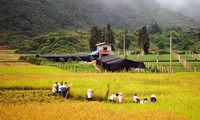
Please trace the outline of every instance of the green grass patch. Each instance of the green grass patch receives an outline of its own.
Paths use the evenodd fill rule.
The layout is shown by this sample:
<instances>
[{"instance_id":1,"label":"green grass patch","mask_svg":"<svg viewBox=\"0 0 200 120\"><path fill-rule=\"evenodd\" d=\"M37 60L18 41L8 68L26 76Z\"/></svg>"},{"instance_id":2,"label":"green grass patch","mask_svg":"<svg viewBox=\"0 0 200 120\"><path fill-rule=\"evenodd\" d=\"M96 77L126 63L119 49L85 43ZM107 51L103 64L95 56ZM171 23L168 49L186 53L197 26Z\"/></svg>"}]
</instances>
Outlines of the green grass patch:
<instances>
[{"instance_id":1,"label":"green grass patch","mask_svg":"<svg viewBox=\"0 0 200 120\"><path fill-rule=\"evenodd\" d=\"M71 72L64 70L54 67L50 66L41 66L31 65L29 66L4 66L0 67L0 76L9 75L17 75L15 76L20 75L44 75L59 74L64 74L71 73Z\"/></svg>"},{"instance_id":2,"label":"green grass patch","mask_svg":"<svg viewBox=\"0 0 200 120\"><path fill-rule=\"evenodd\" d=\"M170 54L162 54L157 56L156 54L147 54L143 56L142 56L140 60L143 61L149 62L148 61L150 62L155 61L158 59L158 61L170 61ZM177 60L174 58L172 58L172 60Z\"/></svg>"},{"instance_id":3,"label":"green grass patch","mask_svg":"<svg viewBox=\"0 0 200 120\"><path fill-rule=\"evenodd\" d=\"M158 65L170 66L170 62L158 62ZM183 65L179 62L172 62L172 65L175 66L181 66ZM153 62L153 64L156 64L156 62Z\"/></svg>"},{"instance_id":4,"label":"green grass patch","mask_svg":"<svg viewBox=\"0 0 200 120\"><path fill-rule=\"evenodd\" d=\"M130 55L126 58L132 60L136 60L136 56L138 55Z\"/></svg>"},{"instance_id":5,"label":"green grass patch","mask_svg":"<svg viewBox=\"0 0 200 120\"><path fill-rule=\"evenodd\" d=\"M195 60L193 58L189 56L184 54L180 54L180 55L183 59L190 60Z\"/></svg>"},{"instance_id":6,"label":"green grass patch","mask_svg":"<svg viewBox=\"0 0 200 120\"><path fill-rule=\"evenodd\" d=\"M194 66L200 66L200 61L198 62L189 62Z\"/></svg>"},{"instance_id":7,"label":"green grass patch","mask_svg":"<svg viewBox=\"0 0 200 120\"><path fill-rule=\"evenodd\" d=\"M59 68L68 70L69 71L77 73L97 73L101 71L97 68L95 68L92 62L77 62L79 63L75 62L65 62L63 63L57 63L52 65L58 67L59 67Z\"/></svg>"}]
</instances>

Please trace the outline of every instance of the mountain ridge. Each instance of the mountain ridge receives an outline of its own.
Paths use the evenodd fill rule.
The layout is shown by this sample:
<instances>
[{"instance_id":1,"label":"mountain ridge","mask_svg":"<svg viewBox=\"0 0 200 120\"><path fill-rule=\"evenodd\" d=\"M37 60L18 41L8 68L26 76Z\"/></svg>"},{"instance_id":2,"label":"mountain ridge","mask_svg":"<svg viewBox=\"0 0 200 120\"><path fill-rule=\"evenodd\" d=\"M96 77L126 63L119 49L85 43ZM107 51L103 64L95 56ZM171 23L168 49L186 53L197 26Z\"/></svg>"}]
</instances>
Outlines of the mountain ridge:
<instances>
[{"instance_id":1,"label":"mountain ridge","mask_svg":"<svg viewBox=\"0 0 200 120\"><path fill-rule=\"evenodd\" d=\"M112 28L119 29L127 29L132 28L137 29L145 25L149 25L153 21L157 22L162 28L179 27L184 28L200 26L200 22L177 13L170 12L162 8L156 0L123 0L125 1L117 0L59 0L16 0L0 0L0 12L2 13L0 16L0 43L7 44L11 44L18 43L23 40L34 37L38 35L43 34L61 29L84 29L88 30L95 25L100 27L105 26L109 23L111 24Z\"/></svg>"}]
</instances>

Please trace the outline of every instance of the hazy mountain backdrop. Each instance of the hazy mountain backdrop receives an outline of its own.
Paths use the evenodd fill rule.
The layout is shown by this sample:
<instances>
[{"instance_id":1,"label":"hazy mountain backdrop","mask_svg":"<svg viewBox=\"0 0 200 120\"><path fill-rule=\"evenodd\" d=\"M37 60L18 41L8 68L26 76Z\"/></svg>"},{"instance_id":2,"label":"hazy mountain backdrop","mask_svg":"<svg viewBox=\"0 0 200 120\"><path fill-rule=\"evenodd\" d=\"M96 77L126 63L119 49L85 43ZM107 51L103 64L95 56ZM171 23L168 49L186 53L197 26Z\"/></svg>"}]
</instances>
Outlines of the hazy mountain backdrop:
<instances>
[{"instance_id":1,"label":"hazy mountain backdrop","mask_svg":"<svg viewBox=\"0 0 200 120\"><path fill-rule=\"evenodd\" d=\"M178 12L179 12L187 16L191 17L195 19L199 19L200 21L200 13L199 15L200 7L200 1L198 0L157 0L163 8L164 8L171 11Z\"/></svg>"},{"instance_id":2,"label":"hazy mountain backdrop","mask_svg":"<svg viewBox=\"0 0 200 120\"><path fill-rule=\"evenodd\" d=\"M60 29L75 29L79 28L87 30L93 26L106 26L109 22L113 28L123 29L126 28L138 28L149 24L153 21L157 22L160 26L165 28L174 27L179 27L183 28L200 26L200 22L194 19L185 16L179 13L170 12L162 8L159 3L155 0L0 0L0 44L7 44L16 46L18 44L23 40L28 39L39 34L46 33Z\"/></svg>"}]
</instances>

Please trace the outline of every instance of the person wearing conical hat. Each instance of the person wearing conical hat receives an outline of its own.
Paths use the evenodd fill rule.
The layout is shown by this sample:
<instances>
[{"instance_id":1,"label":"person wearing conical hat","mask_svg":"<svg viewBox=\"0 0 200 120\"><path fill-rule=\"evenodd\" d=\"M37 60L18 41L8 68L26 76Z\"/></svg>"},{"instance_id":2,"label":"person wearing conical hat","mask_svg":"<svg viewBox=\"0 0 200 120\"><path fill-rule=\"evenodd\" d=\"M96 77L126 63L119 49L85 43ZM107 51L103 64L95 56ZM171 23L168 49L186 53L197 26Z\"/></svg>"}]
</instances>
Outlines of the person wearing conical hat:
<instances>
[{"instance_id":1,"label":"person wearing conical hat","mask_svg":"<svg viewBox=\"0 0 200 120\"><path fill-rule=\"evenodd\" d=\"M92 101L93 91L90 89L88 89L87 92L87 99L88 101Z\"/></svg>"},{"instance_id":2,"label":"person wearing conical hat","mask_svg":"<svg viewBox=\"0 0 200 120\"><path fill-rule=\"evenodd\" d=\"M152 94L150 97L150 101L154 103L157 101L155 94Z\"/></svg>"}]
</instances>

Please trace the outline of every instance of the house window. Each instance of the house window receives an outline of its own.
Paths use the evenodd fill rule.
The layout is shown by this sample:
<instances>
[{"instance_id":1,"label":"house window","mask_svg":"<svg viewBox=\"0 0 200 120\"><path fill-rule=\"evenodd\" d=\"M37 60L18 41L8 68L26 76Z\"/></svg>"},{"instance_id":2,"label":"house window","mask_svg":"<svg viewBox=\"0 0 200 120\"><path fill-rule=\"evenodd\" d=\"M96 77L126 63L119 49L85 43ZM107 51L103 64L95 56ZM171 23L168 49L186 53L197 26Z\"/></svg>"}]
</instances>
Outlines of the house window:
<instances>
[{"instance_id":1,"label":"house window","mask_svg":"<svg viewBox=\"0 0 200 120\"><path fill-rule=\"evenodd\" d=\"M103 50L107 50L107 47L103 47Z\"/></svg>"}]
</instances>

